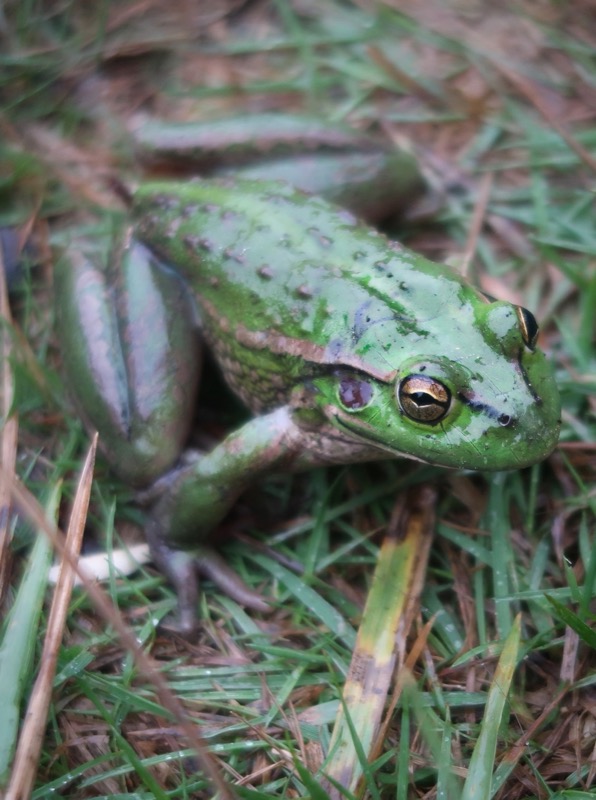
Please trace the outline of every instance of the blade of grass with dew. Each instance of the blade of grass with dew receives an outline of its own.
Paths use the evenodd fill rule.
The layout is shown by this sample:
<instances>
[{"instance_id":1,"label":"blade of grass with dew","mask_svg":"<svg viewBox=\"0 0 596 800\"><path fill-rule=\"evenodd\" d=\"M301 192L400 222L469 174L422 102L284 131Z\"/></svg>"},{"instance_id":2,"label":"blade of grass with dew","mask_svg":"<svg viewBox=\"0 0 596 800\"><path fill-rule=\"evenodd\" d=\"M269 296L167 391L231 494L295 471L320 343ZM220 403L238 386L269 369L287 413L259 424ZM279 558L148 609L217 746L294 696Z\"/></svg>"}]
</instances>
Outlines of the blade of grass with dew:
<instances>
[{"instance_id":1,"label":"blade of grass with dew","mask_svg":"<svg viewBox=\"0 0 596 800\"><path fill-rule=\"evenodd\" d=\"M521 618L519 614L514 620L504 645L489 692L479 736L473 752L461 800L490 800L498 733L518 658L521 635Z\"/></svg>"},{"instance_id":2,"label":"blade of grass with dew","mask_svg":"<svg viewBox=\"0 0 596 800\"><path fill-rule=\"evenodd\" d=\"M38 531L15 601L6 619L0 651L0 706L3 710L3 723L0 727L0 788L6 784L13 755L15 751L21 704L26 684L30 676L37 634L52 556L52 546L42 531ZM56 516L62 485L57 482L46 503L46 515L53 520Z\"/></svg>"},{"instance_id":3,"label":"blade of grass with dew","mask_svg":"<svg viewBox=\"0 0 596 800\"><path fill-rule=\"evenodd\" d=\"M414 608L417 604L422 588L432 533L434 529L434 508L435 492L427 485L408 491L392 522L381 548L358 634L329 750L327 773L330 782L344 787L351 792L355 792L368 766L367 761L374 743L393 676L397 653L398 637L405 641ZM333 799L341 795L332 787L329 792Z\"/></svg>"}]
</instances>

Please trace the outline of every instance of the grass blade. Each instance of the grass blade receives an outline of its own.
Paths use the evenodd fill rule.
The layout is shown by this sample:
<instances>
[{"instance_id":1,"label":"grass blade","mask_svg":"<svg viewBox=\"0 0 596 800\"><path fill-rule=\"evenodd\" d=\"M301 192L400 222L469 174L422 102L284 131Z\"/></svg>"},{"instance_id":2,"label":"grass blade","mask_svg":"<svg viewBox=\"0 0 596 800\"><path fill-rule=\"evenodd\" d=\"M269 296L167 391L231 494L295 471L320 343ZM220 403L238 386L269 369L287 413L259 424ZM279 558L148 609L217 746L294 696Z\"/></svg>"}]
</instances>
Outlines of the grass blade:
<instances>
[{"instance_id":1,"label":"grass blade","mask_svg":"<svg viewBox=\"0 0 596 800\"><path fill-rule=\"evenodd\" d=\"M489 692L480 734L473 752L461 800L490 800L492 780L498 733L517 661L521 635L521 618L518 614L513 623L510 632L505 642Z\"/></svg>"},{"instance_id":2,"label":"grass blade","mask_svg":"<svg viewBox=\"0 0 596 800\"><path fill-rule=\"evenodd\" d=\"M35 778L46 725L57 661L74 581L75 574L69 563L63 562L51 606L38 675L32 690L25 721L22 727L9 786L6 795L6 800L16 800L30 796ZM81 547L92 484L97 437L90 449L83 467L70 519L65 546L72 559L77 560ZM40 532L40 537L49 542L48 538Z\"/></svg>"},{"instance_id":3,"label":"grass blade","mask_svg":"<svg viewBox=\"0 0 596 800\"><path fill-rule=\"evenodd\" d=\"M52 555L51 544L42 532L38 531L18 593L6 620L3 639L0 648L0 707L3 711L3 723L0 727L0 787L7 783L11 763L15 748L23 695L30 676L42 607ZM61 491L61 484L56 484L46 503L46 513L49 519L55 519Z\"/></svg>"},{"instance_id":4,"label":"grass blade","mask_svg":"<svg viewBox=\"0 0 596 800\"><path fill-rule=\"evenodd\" d=\"M379 729L383 710L394 673L397 653L403 646L422 587L434 524L434 490L424 486L408 493L393 519L381 549L367 600L343 694L343 702L337 717L330 746L327 774L330 780L354 793L367 770L369 757ZM341 796L335 788L329 788L330 798L337 798Z\"/></svg>"}]
</instances>

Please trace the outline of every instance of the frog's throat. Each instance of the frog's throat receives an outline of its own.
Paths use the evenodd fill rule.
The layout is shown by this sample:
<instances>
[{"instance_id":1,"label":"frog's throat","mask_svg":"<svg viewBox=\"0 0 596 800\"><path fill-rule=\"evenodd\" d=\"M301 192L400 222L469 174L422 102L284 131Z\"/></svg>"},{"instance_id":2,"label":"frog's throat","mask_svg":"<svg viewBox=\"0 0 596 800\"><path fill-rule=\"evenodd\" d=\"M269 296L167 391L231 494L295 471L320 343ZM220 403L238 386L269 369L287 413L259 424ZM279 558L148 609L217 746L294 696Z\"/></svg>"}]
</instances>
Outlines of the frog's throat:
<instances>
[{"instance_id":1,"label":"frog's throat","mask_svg":"<svg viewBox=\"0 0 596 800\"><path fill-rule=\"evenodd\" d=\"M348 434L351 438L379 449L381 451L389 453L393 456L400 457L415 458L408 453L389 446L373 428L361 423L355 425L351 424L351 417L340 413L336 407L332 406L325 406L324 411L327 418L334 427Z\"/></svg>"}]
</instances>

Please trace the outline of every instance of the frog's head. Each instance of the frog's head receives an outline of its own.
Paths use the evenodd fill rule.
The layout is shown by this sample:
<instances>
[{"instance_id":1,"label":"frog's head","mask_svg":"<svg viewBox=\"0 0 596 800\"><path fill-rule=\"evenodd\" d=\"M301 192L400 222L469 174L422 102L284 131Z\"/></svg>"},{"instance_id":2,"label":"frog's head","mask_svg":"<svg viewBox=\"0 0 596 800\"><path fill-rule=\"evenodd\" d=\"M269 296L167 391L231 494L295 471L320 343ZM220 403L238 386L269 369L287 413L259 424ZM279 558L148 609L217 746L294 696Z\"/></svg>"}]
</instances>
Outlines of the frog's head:
<instances>
[{"instance_id":1,"label":"frog's head","mask_svg":"<svg viewBox=\"0 0 596 800\"><path fill-rule=\"evenodd\" d=\"M351 355L326 375L315 379L316 404L336 428L362 442L367 442L392 453L447 467L489 470L521 468L541 460L552 451L558 440L560 425L560 399L551 368L542 352L536 349L538 326L531 312L504 302L491 302L466 285L459 287L460 305L456 310L447 302L443 312L416 323L416 334L394 339L390 347L387 343L387 324L371 326ZM390 368L384 373L379 367L381 361L372 357L375 347L383 354L383 362Z\"/></svg>"}]
</instances>

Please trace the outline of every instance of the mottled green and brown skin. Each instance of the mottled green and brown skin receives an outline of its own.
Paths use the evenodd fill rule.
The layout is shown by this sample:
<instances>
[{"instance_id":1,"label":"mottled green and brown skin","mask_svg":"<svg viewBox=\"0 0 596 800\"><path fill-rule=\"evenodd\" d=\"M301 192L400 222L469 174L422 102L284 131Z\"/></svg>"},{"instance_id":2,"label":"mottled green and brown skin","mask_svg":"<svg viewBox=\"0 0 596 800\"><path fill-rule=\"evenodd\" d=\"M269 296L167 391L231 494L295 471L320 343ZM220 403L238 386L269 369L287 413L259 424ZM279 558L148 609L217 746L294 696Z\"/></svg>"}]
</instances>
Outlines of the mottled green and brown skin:
<instances>
[{"instance_id":1,"label":"mottled green and brown skin","mask_svg":"<svg viewBox=\"0 0 596 800\"><path fill-rule=\"evenodd\" d=\"M176 586L180 598L181 628L194 625L196 602L195 566L206 537L249 484L268 472L402 456L448 467L489 470L520 468L541 460L556 446L559 430L560 399L549 364L535 345L537 326L530 313L504 302L492 302L447 267L429 261L388 240L337 207L278 183L226 180L185 183L166 182L143 185L134 196L131 212L134 235L156 259L168 264L191 292L203 338L215 355L230 385L256 416L207 454L197 455L159 480L152 491L161 493L146 531L155 557ZM243 602L259 606L259 601L240 590L224 567L207 558L204 569ZM143 393L125 366L128 397ZM145 338L150 348L153 319L147 319ZM175 310L169 312L172 326L185 316ZM113 431L107 425L103 433L109 451ZM168 425L173 406L158 423ZM134 437L128 437L129 453L134 455ZM146 461L151 456L145 448L137 457ZM151 467L139 469L145 479Z\"/></svg>"}]
</instances>

